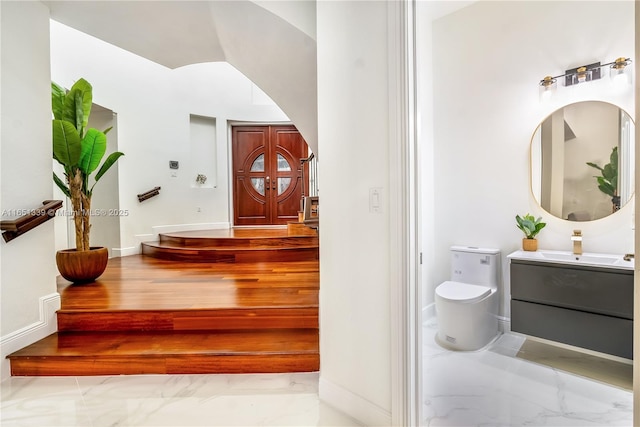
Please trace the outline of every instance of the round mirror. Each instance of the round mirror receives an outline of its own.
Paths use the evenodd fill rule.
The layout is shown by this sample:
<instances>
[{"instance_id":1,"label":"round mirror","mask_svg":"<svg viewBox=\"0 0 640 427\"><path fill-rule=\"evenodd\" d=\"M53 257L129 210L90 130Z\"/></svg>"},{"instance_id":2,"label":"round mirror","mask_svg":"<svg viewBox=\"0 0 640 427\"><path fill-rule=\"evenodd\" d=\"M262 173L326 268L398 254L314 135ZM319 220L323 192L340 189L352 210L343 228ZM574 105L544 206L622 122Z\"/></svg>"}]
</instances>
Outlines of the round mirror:
<instances>
[{"instance_id":1,"label":"round mirror","mask_svg":"<svg viewBox=\"0 0 640 427\"><path fill-rule=\"evenodd\" d=\"M634 154L635 126L630 116L623 110L613 104L597 101L587 101L568 105L555 111L538 126L533 135L531 145L531 183L533 195L544 210L556 217L571 221L591 221L613 214L630 200L634 192Z\"/></svg>"}]
</instances>

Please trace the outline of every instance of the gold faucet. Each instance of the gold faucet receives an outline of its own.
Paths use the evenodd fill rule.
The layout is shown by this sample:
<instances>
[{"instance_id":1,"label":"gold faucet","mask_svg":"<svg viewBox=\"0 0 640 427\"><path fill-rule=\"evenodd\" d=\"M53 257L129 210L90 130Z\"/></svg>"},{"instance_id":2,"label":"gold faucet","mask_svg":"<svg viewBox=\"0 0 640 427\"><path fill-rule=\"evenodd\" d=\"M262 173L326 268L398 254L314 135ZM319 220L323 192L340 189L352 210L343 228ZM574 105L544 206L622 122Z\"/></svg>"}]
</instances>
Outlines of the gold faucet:
<instances>
[{"instance_id":1,"label":"gold faucet","mask_svg":"<svg viewBox=\"0 0 640 427\"><path fill-rule=\"evenodd\" d=\"M573 242L573 254L576 255L580 255L583 253L582 248L582 235L581 230L574 230L571 239Z\"/></svg>"}]
</instances>

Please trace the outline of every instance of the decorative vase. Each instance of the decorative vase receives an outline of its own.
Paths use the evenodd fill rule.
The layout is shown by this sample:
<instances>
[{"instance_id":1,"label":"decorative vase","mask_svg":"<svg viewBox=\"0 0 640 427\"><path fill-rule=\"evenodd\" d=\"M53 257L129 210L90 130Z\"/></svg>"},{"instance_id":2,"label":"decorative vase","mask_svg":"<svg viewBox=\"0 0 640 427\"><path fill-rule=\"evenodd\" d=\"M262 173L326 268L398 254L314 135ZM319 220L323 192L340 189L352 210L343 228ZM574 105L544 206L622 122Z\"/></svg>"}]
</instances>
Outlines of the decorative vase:
<instances>
[{"instance_id":1,"label":"decorative vase","mask_svg":"<svg viewBox=\"0 0 640 427\"><path fill-rule=\"evenodd\" d=\"M79 251L72 249L61 250L56 253L56 261L60 274L67 280L73 283L84 283L91 282L98 278L105 271L108 260L108 250L104 247L92 247L87 251Z\"/></svg>"},{"instance_id":2,"label":"decorative vase","mask_svg":"<svg viewBox=\"0 0 640 427\"><path fill-rule=\"evenodd\" d=\"M523 238L522 242L522 246L524 251L537 251L538 247L538 243L537 239L530 238Z\"/></svg>"}]
</instances>

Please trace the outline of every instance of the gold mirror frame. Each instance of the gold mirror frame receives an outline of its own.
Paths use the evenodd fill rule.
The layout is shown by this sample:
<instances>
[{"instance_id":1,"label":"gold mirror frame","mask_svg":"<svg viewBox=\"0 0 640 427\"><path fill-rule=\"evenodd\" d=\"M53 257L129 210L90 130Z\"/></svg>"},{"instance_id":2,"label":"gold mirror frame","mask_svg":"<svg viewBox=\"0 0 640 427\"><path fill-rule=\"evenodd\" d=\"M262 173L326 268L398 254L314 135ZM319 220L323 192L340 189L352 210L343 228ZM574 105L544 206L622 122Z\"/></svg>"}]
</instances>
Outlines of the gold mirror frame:
<instances>
[{"instance_id":1,"label":"gold mirror frame","mask_svg":"<svg viewBox=\"0 0 640 427\"><path fill-rule=\"evenodd\" d=\"M584 101L564 106L552 113L539 124L532 135L530 147L530 186L534 198L545 211L558 218L573 221L592 221L612 215L632 199L634 192L634 151L635 125L630 115L618 106L603 101ZM615 168L614 154L618 159L618 173L612 174ZM613 175L618 178L609 180Z\"/></svg>"}]
</instances>

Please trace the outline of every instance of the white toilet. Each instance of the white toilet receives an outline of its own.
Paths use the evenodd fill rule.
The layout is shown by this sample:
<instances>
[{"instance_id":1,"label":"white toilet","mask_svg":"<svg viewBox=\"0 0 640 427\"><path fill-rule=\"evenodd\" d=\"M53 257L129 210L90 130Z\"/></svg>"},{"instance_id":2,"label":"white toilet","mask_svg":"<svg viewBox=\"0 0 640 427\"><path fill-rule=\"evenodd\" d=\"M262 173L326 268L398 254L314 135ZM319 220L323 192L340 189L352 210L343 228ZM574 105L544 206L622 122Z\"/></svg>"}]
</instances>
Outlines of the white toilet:
<instances>
[{"instance_id":1,"label":"white toilet","mask_svg":"<svg viewBox=\"0 0 640 427\"><path fill-rule=\"evenodd\" d=\"M459 246L452 246L451 251L451 280L442 283L435 289L435 299L438 330L436 339L439 344L447 349L468 351L480 349L492 341L498 335L498 284L500 257L500 250L493 249Z\"/></svg>"}]
</instances>

